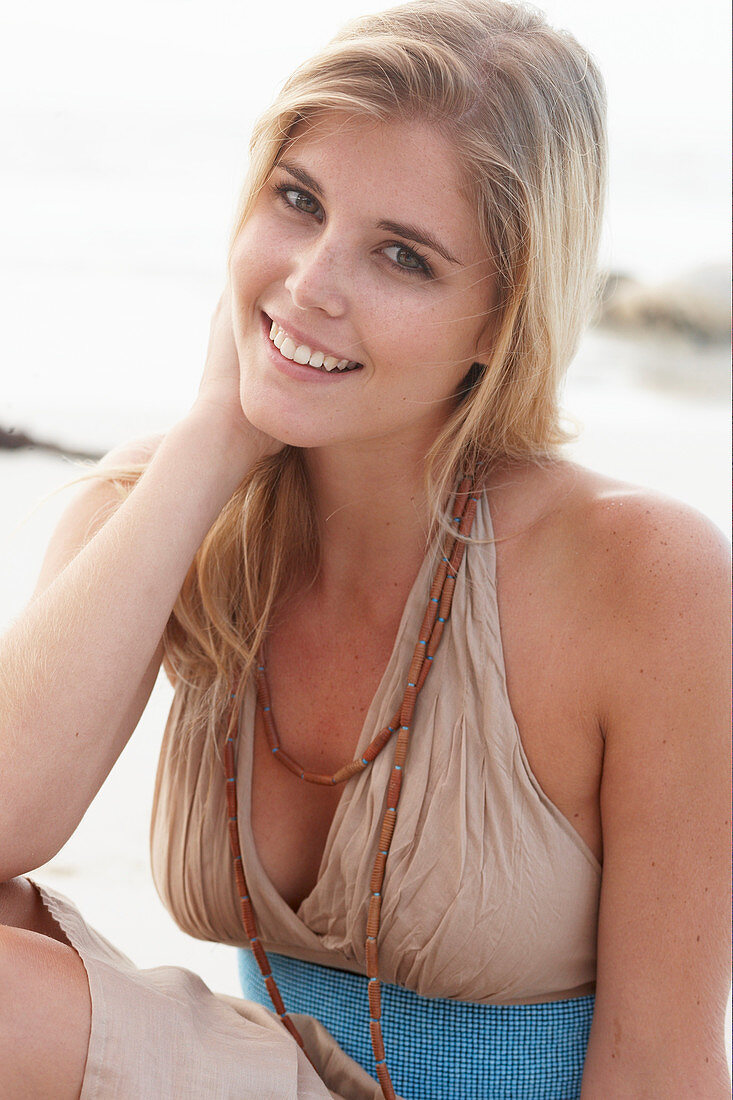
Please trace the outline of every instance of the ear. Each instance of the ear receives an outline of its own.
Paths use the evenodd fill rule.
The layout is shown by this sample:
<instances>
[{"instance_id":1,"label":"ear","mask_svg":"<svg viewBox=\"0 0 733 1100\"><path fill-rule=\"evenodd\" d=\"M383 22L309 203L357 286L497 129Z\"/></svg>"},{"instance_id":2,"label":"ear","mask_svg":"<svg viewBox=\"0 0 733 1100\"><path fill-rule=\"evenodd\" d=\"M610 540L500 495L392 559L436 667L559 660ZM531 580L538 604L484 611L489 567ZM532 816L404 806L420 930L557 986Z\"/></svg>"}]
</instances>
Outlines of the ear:
<instances>
[{"instance_id":1,"label":"ear","mask_svg":"<svg viewBox=\"0 0 733 1100\"><path fill-rule=\"evenodd\" d=\"M486 364L476 361L471 366L462 383L462 388L467 389L471 389L478 385L486 370Z\"/></svg>"},{"instance_id":2,"label":"ear","mask_svg":"<svg viewBox=\"0 0 733 1100\"><path fill-rule=\"evenodd\" d=\"M456 396L459 404L466 400L469 395L476 387L480 382L486 369L486 365L476 361L471 366L466 374L459 384L456 391Z\"/></svg>"}]
</instances>

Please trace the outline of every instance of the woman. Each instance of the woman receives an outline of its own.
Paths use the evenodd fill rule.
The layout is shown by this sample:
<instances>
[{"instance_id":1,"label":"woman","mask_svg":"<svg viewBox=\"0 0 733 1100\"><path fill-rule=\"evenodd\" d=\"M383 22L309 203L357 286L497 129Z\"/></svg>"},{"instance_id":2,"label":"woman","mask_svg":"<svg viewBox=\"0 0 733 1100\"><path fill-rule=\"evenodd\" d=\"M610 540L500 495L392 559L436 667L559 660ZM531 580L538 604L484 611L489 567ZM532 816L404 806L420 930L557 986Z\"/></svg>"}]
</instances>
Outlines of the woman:
<instances>
[{"instance_id":1,"label":"woman","mask_svg":"<svg viewBox=\"0 0 733 1100\"><path fill-rule=\"evenodd\" d=\"M556 394L593 306L605 179L604 89L594 62L570 35L551 30L537 12L489 0L426 0L355 22L293 76L253 133L251 165L197 401L166 436L113 451L53 535L34 599L2 643L2 986L13 1007L0 1058L3 1096L334 1096L723 1097L728 1088L721 1038L725 1000L726 793L725 540L693 509L564 461ZM162 661L176 689L158 771L151 830L155 883L178 923L195 936L243 946L244 1001L215 995L186 970L139 971L90 927L68 900L26 877L71 835L139 720Z\"/></svg>"}]
</instances>

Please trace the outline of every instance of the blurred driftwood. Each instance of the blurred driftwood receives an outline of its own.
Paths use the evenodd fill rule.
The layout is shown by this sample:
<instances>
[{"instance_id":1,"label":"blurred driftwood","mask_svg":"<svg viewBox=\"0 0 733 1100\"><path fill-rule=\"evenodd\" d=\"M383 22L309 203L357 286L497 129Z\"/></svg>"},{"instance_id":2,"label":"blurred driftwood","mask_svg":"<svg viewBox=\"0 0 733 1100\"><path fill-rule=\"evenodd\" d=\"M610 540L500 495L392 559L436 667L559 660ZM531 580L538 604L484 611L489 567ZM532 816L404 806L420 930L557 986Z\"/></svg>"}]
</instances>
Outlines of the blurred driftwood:
<instances>
[{"instance_id":1,"label":"blurred driftwood","mask_svg":"<svg viewBox=\"0 0 733 1100\"><path fill-rule=\"evenodd\" d=\"M93 452L69 447L46 440L37 439L25 433L12 428L8 429L0 426L0 449L8 450L35 449L76 459L97 461L102 457L101 453Z\"/></svg>"}]
</instances>

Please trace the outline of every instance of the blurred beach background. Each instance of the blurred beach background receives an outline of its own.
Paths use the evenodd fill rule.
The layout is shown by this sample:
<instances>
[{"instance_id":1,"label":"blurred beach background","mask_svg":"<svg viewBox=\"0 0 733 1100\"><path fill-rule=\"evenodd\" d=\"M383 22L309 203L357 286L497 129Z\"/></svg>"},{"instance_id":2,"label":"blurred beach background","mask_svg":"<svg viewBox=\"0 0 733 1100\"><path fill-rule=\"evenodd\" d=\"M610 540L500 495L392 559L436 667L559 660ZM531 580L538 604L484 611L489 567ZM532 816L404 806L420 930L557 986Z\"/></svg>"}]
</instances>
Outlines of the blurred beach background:
<instances>
[{"instance_id":1,"label":"blurred beach background","mask_svg":"<svg viewBox=\"0 0 733 1100\"><path fill-rule=\"evenodd\" d=\"M250 125L297 63L326 41L346 18L386 6L361 0L255 5L227 0L131 0L118 7L74 0L61 5L41 0L31 5L5 5L0 14L0 142L4 167L0 183L0 371L0 429L91 454L168 427L188 411L204 362L210 316L223 286L228 232L246 165ZM692 9L675 2L619 0L612 7L573 0L554 0L541 6L554 25L567 28L595 55L607 80L612 174L601 264L610 275L604 311L586 336L569 373L564 404L581 433L567 453L586 466L685 500L729 531L729 83L730 12L721 0L700 0ZM198 972L215 990L238 994L234 949L193 940L177 928L157 897L149 869L148 826L157 754L172 692L162 676L138 728L74 836L35 876L72 898L92 924L143 967L176 963ZM40 448L0 449L0 629L20 611L32 590L50 533L74 490L44 498L79 472L69 459Z\"/></svg>"}]
</instances>

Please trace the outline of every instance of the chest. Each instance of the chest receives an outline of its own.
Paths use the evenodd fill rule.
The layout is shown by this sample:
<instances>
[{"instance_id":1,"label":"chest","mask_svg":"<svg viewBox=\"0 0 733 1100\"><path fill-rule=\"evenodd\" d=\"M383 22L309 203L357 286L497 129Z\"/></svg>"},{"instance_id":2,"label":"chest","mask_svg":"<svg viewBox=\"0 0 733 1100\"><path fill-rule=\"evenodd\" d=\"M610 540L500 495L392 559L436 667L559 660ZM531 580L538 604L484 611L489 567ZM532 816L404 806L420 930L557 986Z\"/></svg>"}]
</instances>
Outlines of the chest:
<instances>
[{"instance_id":1,"label":"chest","mask_svg":"<svg viewBox=\"0 0 733 1100\"><path fill-rule=\"evenodd\" d=\"M602 743L593 714L591 678L585 674L589 639L581 616L568 613L565 599L549 576L536 575L529 587L521 563L497 555L498 606L508 694L529 766L544 792L601 861L602 855L599 802ZM267 674L272 700L272 710L283 748L307 770L331 774L354 757L364 723L390 657L399 623L398 613L379 630L333 628L302 609L280 620L268 639ZM294 909L310 893L317 879L322 856L343 786L328 787L303 782L277 763L267 743L260 709L255 718L252 789L252 829L260 860L274 887ZM396 606L400 613L407 593Z\"/></svg>"}]
</instances>

